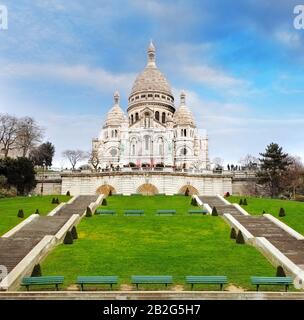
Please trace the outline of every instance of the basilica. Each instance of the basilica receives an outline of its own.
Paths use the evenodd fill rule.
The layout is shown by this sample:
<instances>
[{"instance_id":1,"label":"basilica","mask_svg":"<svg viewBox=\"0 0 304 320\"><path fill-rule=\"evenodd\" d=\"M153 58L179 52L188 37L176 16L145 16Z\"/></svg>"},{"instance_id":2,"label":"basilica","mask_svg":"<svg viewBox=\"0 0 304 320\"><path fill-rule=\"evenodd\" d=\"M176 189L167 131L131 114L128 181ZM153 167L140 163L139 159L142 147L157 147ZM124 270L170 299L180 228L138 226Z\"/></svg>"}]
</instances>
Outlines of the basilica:
<instances>
[{"instance_id":1,"label":"basilica","mask_svg":"<svg viewBox=\"0 0 304 320\"><path fill-rule=\"evenodd\" d=\"M99 137L92 141L93 153L97 154L101 169L109 168L138 167L170 167L174 169L209 169L208 146L208 138L206 134L199 135L193 116L187 105L185 92L181 92L179 102L176 103L169 84L165 76L161 73L156 64L156 52L152 41L147 50L147 64L143 71L137 76L128 99L127 115L122 109L119 92L115 92L113 105L107 115Z\"/></svg>"}]
</instances>

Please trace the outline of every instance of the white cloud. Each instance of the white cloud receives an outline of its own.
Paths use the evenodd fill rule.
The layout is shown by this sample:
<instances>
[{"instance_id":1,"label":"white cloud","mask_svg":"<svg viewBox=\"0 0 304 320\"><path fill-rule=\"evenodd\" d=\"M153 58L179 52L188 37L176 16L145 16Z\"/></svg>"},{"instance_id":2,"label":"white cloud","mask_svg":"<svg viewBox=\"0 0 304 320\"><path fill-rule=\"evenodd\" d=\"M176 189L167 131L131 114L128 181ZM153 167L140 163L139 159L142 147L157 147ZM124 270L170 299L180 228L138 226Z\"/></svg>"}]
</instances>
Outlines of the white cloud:
<instances>
[{"instance_id":1,"label":"white cloud","mask_svg":"<svg viewBox=\"0 0 304 320\"><path fill-rule=\"evenodd\" d=\"M276 40L285 45L289 47L295 48L300 46L301 44L301 40L299 34L295 32L291 32L286 30L278 30L280 31L276 31L274 35Z\"/></svg>"},{"instance_id":2,"label":"white cloud","mask_svg":"<svg viewBox=\"0 0 304 320\"><path fill-rule=\"evenodd\" d=\"M117 88L124 91L128 91L135 78L135 74L127 73L113 73L101 68L91 68L84 65L53 65L43 64L39 65L35 64L15 64L17 63L6 64L2 63L0 69L0 78L12 78L16 79L21 78L29 78L33 80L38 79L51 80L55 79L64 82L93 88L103 92L112 92Z\"/></svg>"}]
</instances>

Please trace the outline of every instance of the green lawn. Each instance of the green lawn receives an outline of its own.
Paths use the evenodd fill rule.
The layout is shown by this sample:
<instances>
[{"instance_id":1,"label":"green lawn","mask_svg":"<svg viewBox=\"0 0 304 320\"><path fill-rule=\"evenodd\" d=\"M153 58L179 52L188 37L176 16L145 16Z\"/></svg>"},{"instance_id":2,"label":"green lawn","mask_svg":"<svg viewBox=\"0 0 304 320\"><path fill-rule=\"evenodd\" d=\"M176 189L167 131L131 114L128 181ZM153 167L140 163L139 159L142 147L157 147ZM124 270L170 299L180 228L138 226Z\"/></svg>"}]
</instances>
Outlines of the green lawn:
<instances>
[{"instance_id":1,"label":"green lawn","mask_svg":"<svg viewBox=\"0 0 304 320\"><path fill-rule=\"evenodd\" d=\"M58 195L54 196L38 196L26 197L4 198L0 198L0 236L8 231L19 223L25 219L18 218L17 215L19 209L23 209L26 219L29 215L34 214L37 208L41 215L45 215L57 206L57 204L52 204L51 202L53 197L59 198L60 202L64 202L68 201L71 197Z\"/></svg>"},{"instance_id":2,"label":"green lawn","mask_svg":"<svg viewBox=\"0 0 304 320\"><path fill-rule=\"evenodd\" d=\"M248 197L246 196L247 201L248 205L242 207L251 214L256 215L261 215L264 211L271 214L299 232L304 234L304 202L300 202L287 200L282 200L266 198ZM244 199L245 197L235 196L231 196L227 199L232 203L239 203L240 198ZM279 217L278 215L281 207L285 209L286 215L285 217Z\"/></svg>"},{"instance_id":3,"label":"green lawn","mask_svg":"<svg viewBox=\"0 0 304 320\"><path fill-rule=\"evenodd\" d=\"M191 216L186 213L190 207L190 197L180 196L129 196L115 196L107 198L108 205L102 208L115 209L119 214L115 216L106 216L96 215L90 218L84 218L78 228L79 239L75 241L73 245L60 245L49 255L42 265L43 275L64 275L66 279L65 287L69 287L75 280L78 275L116 275L120 277L120 285L130 285L130 275L173 275L175 284L184 285L184 276L189 275L228 275L230 283L249 289L254 289L249 282L249 276L256 275L275 276L275 270L255 248L247 245L238 245L229 238L230 229L221 217L203 216L196 215ZM139 217L123 217L123 209L145 209L145 216ZM177 216L155 216L155 209L177 209ZM164 289L164 286L155 286L142 286L146 289ZM218 289L218 286L204 286L203 289Z\"/></svg>"}]
</instances>

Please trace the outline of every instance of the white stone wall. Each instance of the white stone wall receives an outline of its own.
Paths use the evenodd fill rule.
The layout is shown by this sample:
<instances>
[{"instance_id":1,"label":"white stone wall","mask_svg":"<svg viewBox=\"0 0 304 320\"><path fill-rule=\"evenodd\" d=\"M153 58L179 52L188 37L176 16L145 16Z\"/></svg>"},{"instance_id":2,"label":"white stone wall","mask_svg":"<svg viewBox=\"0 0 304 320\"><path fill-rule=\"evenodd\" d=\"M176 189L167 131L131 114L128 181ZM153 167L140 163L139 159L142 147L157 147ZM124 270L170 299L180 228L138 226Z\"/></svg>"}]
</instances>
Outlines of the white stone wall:
<instances>
[{"instance_id":1,"label":"white stone wall","mask_svg":"<svg viewBox=\"0 0 304 320\"><path fill-rule=\"evenodd\" d=\"M92 174L88 175L84 174L80 174L62 175L62 194L66 194L68 190L73 196L78 195L96 194L98 188L103 185L110 185L114 187L117 193L121 193L125 195L129 195L132 193L137 193L137 189L143 184L148 183L155 185L159 192L171 195L179 192L182 187L186 185L190 185L197 189L200 195L222 195L227 192L232 192L232 182L231 177L202 175L173 174L141 173L143 174L129 173L121 173L112 175L100 174Z\"/></svg>"}]
</instances>

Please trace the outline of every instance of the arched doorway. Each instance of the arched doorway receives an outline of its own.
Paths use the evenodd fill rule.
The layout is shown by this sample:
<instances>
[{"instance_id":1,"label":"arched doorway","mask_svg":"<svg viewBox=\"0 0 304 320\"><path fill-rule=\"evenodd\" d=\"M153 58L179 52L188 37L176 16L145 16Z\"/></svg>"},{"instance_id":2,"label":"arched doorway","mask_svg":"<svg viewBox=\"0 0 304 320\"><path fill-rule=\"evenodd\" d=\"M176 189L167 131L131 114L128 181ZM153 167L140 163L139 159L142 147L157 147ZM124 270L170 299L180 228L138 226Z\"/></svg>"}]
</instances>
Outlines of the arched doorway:
<instances>
[{"instance_id":1,"label":"arched doorway","mask_svg":"<svg viewBox=\"0 0 304 320\"><path fill-rule=\"evenodd\" d=\"M112 195L114 193L116 193L116 191L114 187L110 185L106 184L101 186L96 190L97 195L98 194L105 194L103 195L108 196L111 190Z\"/></svg>"},{"instance_id":2,"label":"arched doorway","mask_svg":"<svg viewBox=\"0 0 304 320\"><path fill-rule=\"evenodd\" d=\"M189 194L190 195L197 195L199 194L198 190L194 187L190 185L183 185L185 186L181 187L178 193L181 194L185 194L185 193L188 188Z\"/></svg>"},{"instance_id":3,"label":"arched doorway","mask_svg":"<svg viewBox=\"0 0 304 320\"><path fill-rule=\"evenodd\" d=\"M137 193L139 193L145 195L154 195L158 193L159 193L157 188L153 185L149 183L145 183L147 184L144 184L139 187L138 186Z\"/></svg>"}]
</instances>

